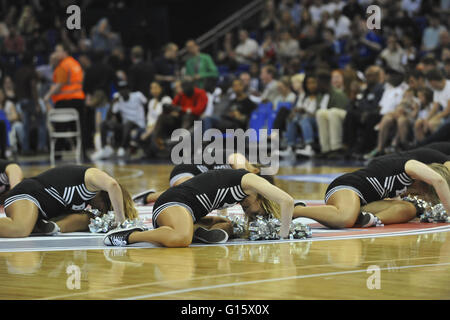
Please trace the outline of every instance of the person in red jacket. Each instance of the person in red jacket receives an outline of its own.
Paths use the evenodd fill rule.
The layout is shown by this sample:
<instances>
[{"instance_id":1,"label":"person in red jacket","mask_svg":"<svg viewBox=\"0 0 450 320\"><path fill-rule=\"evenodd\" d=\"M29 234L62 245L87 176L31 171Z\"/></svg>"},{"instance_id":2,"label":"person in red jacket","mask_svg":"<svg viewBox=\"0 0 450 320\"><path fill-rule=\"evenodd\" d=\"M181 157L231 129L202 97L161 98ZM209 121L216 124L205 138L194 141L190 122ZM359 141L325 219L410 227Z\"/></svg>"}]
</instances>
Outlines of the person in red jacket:
<instances>
[{"instance_id":1,"label":"person in red jacket","mask_svg":"<svg viewBox=\"0 0 450 320\"><path fill-rule=\"evenodd\" d=\"M205 110L207 105L208 99L207 95L205 90L195 87L193 81L184 81L182 84L182 92L176 95L172 103L173 105L181 108L181 114L178 110L176 116L181 117L181 127L188 129L192 127L194 121L199 119Z\"/></svg>"},{"instance_id":2,"label":"person in red jacket","mask_svg":"<svg viewBox=\"0 0 450 320\"><path fill-rule=\"evenodd\" d=\"M165 149L164 141L171 137L172 131L178 128L190 129L193 127L194 121L199 120L206 108L208 100L208 98L205 90L195 87L193 81L183 81L182 86L182 91L177 94L173 100L171 105L163 105L163 112L159 117L155 126L152 144L160 150Z\"/></svg>"}]
</instances>

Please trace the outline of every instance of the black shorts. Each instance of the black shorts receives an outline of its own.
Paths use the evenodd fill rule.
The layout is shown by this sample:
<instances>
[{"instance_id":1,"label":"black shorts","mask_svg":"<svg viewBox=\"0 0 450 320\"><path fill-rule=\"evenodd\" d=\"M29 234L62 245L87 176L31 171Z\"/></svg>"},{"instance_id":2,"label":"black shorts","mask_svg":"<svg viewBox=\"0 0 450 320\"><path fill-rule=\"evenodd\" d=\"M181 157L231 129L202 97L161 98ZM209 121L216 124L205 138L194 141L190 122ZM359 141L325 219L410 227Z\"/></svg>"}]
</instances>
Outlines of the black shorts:
<instances>
[{"instance_id":1,"label":"black shorts","mask_svg":"<svg viewBox=\"0 0 450 320\"><path fill-rule=\"evenodd\" d=\"M335 179L328 187L325 194L325 204L333 194L338 191L344 189L353 191L359 196L361 205L365 205L368 203L373 201L371 193L374 193L369 183L362 177L356 174L352 173L347 173Z\"/></svg>"},{"instance_id":2,"label":"black shorts","mask_svg":"<svg viewBox=\"0 0 450 320\"><path fill-rule=\"evenodd\" d=\"M179 164L174 167L170 175L170 186L172 187L176 181L182 178L187 177L191 178L200 174L208 171L208 168L204 166L200 165L190 164Z\"/></svg>"},{"instance_id":3,"label":"black shorts","mask_svg":"<svg viewBox=\"0 0 450 320\"><path fill-rule=\"evenodd\" d=\"M193 223L195 223L199 217L196 217L194 214L195 209L193 205L189 199L189 195L183 192L183 188L175 187L171 187L158 197L153 207L152 214L152 223L154 228L158 228L157 219L161 212L169 207L175 206L179 206L183 207L189 211L193 219Z\"/></svg>"},{"instance_id":4,"label":"black shorts","mask_svg":"<svg viewBox=\"0 0 450 320\"><path fill-rule=\"evenodd\" d=\"M10 205L15 202L21 200L25 200L33 202L39 209L39 217L45 219L50 219L64 213L65 208L61 205L52 197L45 191L43 186L35 179L25 179L8 192L3 205L5 209Z\"/></svg>"}]
</instances>

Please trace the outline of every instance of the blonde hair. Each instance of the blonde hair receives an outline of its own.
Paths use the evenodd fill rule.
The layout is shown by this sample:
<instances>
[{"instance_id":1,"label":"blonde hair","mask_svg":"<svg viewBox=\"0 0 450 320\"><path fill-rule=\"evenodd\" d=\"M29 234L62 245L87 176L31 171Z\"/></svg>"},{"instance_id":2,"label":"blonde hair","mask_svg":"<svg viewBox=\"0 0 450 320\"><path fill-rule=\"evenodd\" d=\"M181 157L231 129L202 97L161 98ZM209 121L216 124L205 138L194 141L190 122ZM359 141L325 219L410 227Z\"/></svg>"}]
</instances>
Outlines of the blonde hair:
<instances>
[{"instance_id":1,"label":"blonde hair","mask_svg":"<svg viewBox=\"0 0 450 320\"><path fill-rule=\"evenodd\" d=\"M434 187L421 181L420 184L425 194L424 194L433 205L441 202L437 193ZM450 187L450 171L445 165L437 163L433 163L427 166L429 167L437 173L446 181L448 186Z\"/></svg>"},{"instance_id":2,"label":"blonde hair","mask_svg":"<svg viewBox=\"0 0 450 320\"><path fill-rule=\"evenodd\" d=\"M119 186L121 190L122 194L123 203L124 211L125 218L128 219L132 220L138 218L138 212L134 205L131 195L125 187L123 187L119 182ZM102 214L106 214L109 211L113 210L112 204L109 195L106 191L101 191L100 194L101 198L105 204L106 210L106 212L102 212Z\"/></svg>"},{"instance_id":3,"label":"blonde hair","mask_svg":"<svg viewBox=\"0 0 450 320\"><path fill-rule=\"evenodd\" d=\"M126 188L119 184L120 188L121 188L123 201L124 210L125 218L128 219L132 220L138 218L138 212L134 205L134 201L132 199L131 195Z\"/></svg>"},{"instance_id":4,"label":"blonde hair","mask_svg":"<svg viewBox=\"0 0 450 320\"><path fill-rule=\"evenodd\" d=\"M281 220L281 209L278 203L277 203L262 196L258 194L258 200L260 200L260 204L266 215L273 215L274 218Z\"/></svg>"}]
</instances>

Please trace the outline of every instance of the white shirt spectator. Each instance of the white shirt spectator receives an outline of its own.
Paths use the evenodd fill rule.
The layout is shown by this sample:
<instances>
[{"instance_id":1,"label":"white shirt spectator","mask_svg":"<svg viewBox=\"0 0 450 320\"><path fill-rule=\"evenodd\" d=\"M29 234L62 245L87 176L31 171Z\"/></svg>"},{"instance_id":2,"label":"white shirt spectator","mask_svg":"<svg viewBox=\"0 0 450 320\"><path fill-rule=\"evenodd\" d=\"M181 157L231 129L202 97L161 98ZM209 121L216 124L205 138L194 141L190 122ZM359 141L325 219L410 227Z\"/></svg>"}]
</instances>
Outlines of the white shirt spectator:
<instances>
[{"instance_id":1,"label":"white shirt spectator","mask_svg":"<svg viewBox=\"0 0 450 320\"><path fill-rule=\"evenodd\" d=\"M410 16L412 16L420 9L422 2L422 0L402 0L402 2L401 6L404 11L408 12L409 17Z\"/></svg>"},{"instance_id":2,"label":"white shirt spectator","mask_svg":"<svg viewBox=\"0 0 450 320\"><path fill-rule=\"evenodd\" d=\"M405 51L400 47L399 47L394 51L389 50L389 48L386 48L381 52L380 57L384 59L386 62L387 66L388 66L394 70L401 72L405 71L404 70L404 66L403 64L405 53Z\"/></svg>"},{"instance_id":3,"label":"white shirt spectator","mask_svg":"<svg viewBox=\"0 0 450 320\"><path fill-rule=\"evenodd\" d=\"M215 89L213 93L211 93L207 92L208 102L205 110L203 114L202 113L202 118L209 117L213 115L214 111L214 105L220 102L221 99L220 98L222 94L222 89L218 87L216 88Z\"/></svg>"},{"instance_id":4,"label":"white shirt spectator","mask_svg":"<svg viewBox=\"0 0 450 320\"><path fill-rule=\"evenodd\" d=\"M341 38L345 36L349 36L351 33L350 29L351 23L350 19L344 15L341 15L337 21L333 18L331 18L327 21L326 26L334 30L336 38Z\"/></svg>"},{"instance_id":5,"label":"white shirt spectator","mask_svg":"<svg viewBox=\"0 0 450 320\"><path fill-rule=\"evenodd\" d=\"M321 16L324 9L324 6L320 6L312 5L309 8L309 10L311 17L313 23L319 23L321 20Z\"/></svg>"},{"instance_id":6,"label":"white shirt spectator","mask_svg":"<svg viewBox=\"0 0 450 320\"><path fill-rule=\"evenodd\" d=\"M287 41L280 41L278 44L278 49L277 54L282 58L290 58L295 57L299 54L300 46L299 48L299 43L296 39L291 39Z\"/></svg>"},{"instance_id":7,"label":"white shirt spectator","mask_svg":"<svg viewBox=\"0 0 450 320\"><path fill-rule=\"evenodd\" d=\"M237 54L236 61L243 64L247 64L251 63L251 61L244 57L250 56L257 57L258 55L259 46L257 42L253 39L249 38L247 38L245 42L240 44L236 47L235 52Z\"/></svg>"},{"instance_id":8,"label":"white shirt spectator","mask_svg":"<svg viewBox=\"0 0 450 320\"><path fill-rule=\"evenodd\" d=\"M407 84L405 87L405 83L403 83L396 87L394 87L390 86L386 88L379 103L381 107L380 114L384 115L388 113L393 112L401 101L403 97L404 93L407 89Z\"/></svg>"},{"instance_id":9,"label":"white shirt spectator","mask_svg":"<svg viewBox=\"0 0 450 320\"><path fill-rule=\"evenodd\" d=\"M272 80L271 82L266 85L263 92L261 96L261 101L267 100L273 103L274 102L278 95L277 81L276 80Z\"/></svg>"},{"instance_id":10,"label":"white shirt spectator","mask_svg":"<svg viewBox=\"0 0 450 320\"><path fill-rule=\"evenodd\" d=\"M444 87L442 91L433 90L433 102L437 102L438 103L445 109L447 106L450 99L450 80L446 80L445 86Z\"/></svg>"},{"instance_id":11,"label":"white shirt spectator","mask_svg":"<svg viewBox=\"0 0 450 320\"><path fill-rule=\"evenodd\" d=\"M330 16L331 15L337 10L341 11L345 5L345 2L343 1L335 2L337 1L330 1L329 3L322 6L323 10L329 12Z\"/></svg>"},{"instance_id":12,"label":"white shirt spectator","mask_svg":"<svg viewBox=\"0 0 450 320\"><path fill-rule=\"evenodd\" d=\"M131 92L127 101L125 101L117 91L113 96L113 99L118 98L118 101L113 104L112 111L114 113L120 112L122 117L123 122L129 121L134 123L141 128L145 128L145 115L144 106L147 102L147 99L141 92L137 91L135 92Z\"/></svg>"},{"instance_id":13,"label":"white shirt spectator","mask_svg":"<svg viewBox=\"0 0 450 320\"><path fill-rule=\"evenodd\" d=\"M159 116L162 112L164 103L165 104L170 104L172 103L172 99L168 96L164 96L161 100L158 101L158 100L154 98L150 100L149 105L148 103L147 122L147 127L153 127L156 123L157 120Z\"/></svg>"}]
</instances>

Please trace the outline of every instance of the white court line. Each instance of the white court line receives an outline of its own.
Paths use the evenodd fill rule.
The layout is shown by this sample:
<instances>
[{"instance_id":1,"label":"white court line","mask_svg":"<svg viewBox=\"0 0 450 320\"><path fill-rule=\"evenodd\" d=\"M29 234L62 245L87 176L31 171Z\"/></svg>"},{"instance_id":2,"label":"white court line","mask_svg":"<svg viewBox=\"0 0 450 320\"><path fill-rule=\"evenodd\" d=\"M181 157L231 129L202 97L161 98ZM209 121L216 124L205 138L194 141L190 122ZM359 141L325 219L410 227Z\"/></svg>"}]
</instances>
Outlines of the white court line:
<instances>
[{"instance_id":1,"label":"white court line","mask_svg":"<svg viewBox=\"0 0 450 320\"><path fill-rule=\"evenodd\" d=\"M222 244L192 244L188 247L224 246L245 245L262 245L271 244L288 243L313 241L328 241L343 240L360 239L379 238L383 237L404 236L417 235L433 233L450 232L450 226L440 226L442 227L431 228L422 230L404 231L396 233L363 234L361 235L343 236L329 237L320 237L303 239L285 240L277 240L255 241L246 240L242 241L232 241ZM0 252L16 252L57 251L88 250L103 250L109 248L116 248L118 247L104 246L89 246L91 247L83 246L76 247L44 247L8 249L0 249ZM122 248L136 249L155 248L164 248L150 243L145 243L145 246L139 246L139 244L135 244L131 246L127 246ZM56 238L52 237L51 240L61 240L61 238ZM86 237L81 237L79 238L86 239Z\"/></svg>"},{"instance_id":2,"label":"white court line","mask_svg":"<svg viewBox=\"0 0 450 320\"><path fill-rule=\"evenodd\" d=\"M359 273L366 273L368 269L361 269L359 270L345 271L314 274L279 278L278 278L250 281L221 284L221 285L206 286L186 289L169 291L159 293L143 295L125 298L117 299L114 300L135 300L161 296L168 295L197 291L207 290L221 288L246 285L259 284L263 283L281 281L301 279L310 278L331 276L348 274ZM450 265L450 263L441 263L439 264L413 265L408 266L392 267L380 268L380 270L394 270L415 268L432 267Z\"/></svg>"},{"instance_id":3,"label":"white court line","mask_svg":"<svg viewBox=\"0 0 450 320\"><path fill-rule=\"evenodd\" d=\"M52 300L56 299L69 298L77 296L81 296L89 294L94 294L109 293L122 290L134 289L144 287L178 282L181 280L161 280L163 281L150 282L137 284L133 285L129 285L107 289L96 290L92 292L82 292L70 294L54 296L42 298L34 299L37 300ZM242 276L248 274L255 274L255 271L249 271L245 272L220 274L208 276L195 277L188 280L190 281L198 281L202 280L238 276ZM397 262L405 260L415 260L430 259L441 258L441 256L434 256L430 257L405 258L382 260L377 260L365 261L366 265L383 263L388 261L390 262L395 261ZM329 264L320 264L318 265L308 265L285 268L282 268L278 271L285 270L289 270L293 269L298 270L310 268L314 268L329 267ZM257 273L265 273L273 270L262 270Z\"/></svg>"}]
</instances>

